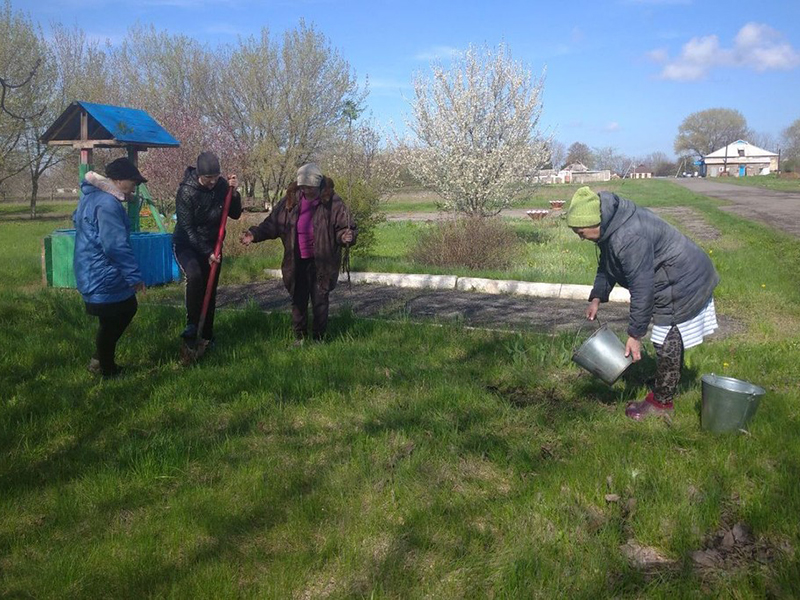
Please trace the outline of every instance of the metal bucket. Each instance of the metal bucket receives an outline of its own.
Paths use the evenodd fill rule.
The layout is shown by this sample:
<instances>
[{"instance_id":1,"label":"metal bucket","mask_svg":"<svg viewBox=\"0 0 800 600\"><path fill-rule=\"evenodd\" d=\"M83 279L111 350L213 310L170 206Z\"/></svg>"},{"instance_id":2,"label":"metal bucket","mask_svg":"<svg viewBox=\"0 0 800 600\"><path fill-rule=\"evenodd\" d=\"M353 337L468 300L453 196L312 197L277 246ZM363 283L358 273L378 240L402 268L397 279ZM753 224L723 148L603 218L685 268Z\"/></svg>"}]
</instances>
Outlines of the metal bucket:
<instances>
[{"instance_id":1,"label":"metal bucket","mask_svg":"<svg viewBox=\"0 0 800 600\"><path fill-rule=\"evenodd\" d=\"M603 324L598 330L587 339L573 355L572 360L579 365L609 385L613 384L633 362L632 356L625 357L625 346L617 336Z\"/></svg>"},{"instance_id":2,"label":"metal bucket","mask_svg":"<svg viewBox=\"0 0 800 600\"><path fill-rule=\"evenodd\" d=\"M701 428L716 433L742 430L746 430L747 424L755 413L765 392L763 388L738 379L712 374L702 376Z\"/></svg>"}]
</instances>

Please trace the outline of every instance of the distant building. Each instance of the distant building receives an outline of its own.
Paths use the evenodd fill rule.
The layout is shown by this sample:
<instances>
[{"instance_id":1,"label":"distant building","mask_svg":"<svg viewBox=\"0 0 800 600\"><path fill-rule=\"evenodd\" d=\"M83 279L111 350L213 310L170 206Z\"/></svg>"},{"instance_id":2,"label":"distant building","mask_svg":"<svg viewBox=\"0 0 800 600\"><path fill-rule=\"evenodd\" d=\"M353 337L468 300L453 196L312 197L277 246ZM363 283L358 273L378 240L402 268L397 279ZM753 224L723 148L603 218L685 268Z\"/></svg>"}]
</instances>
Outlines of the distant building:
<instances>
[{"instance_id":1,"label":"distant building","mask_svg":"<svg viewBox=\"0 0 800 600\"><path fill-rule=\"evenodd\" d=\"M645 179L653 177L653 173L651 167L641 164L634 168L629 175L629 178L636 179Z\"/></svg>"},{"instance_id":2,"label":"distant building","mask_svg":"<svg viewBox=\"0 0 800 600\"><path fill-rule=\"evenodd\" d=\"M716 177L721 176L734 176L739 177L759 175L765 175L778 170L778 154L757 147L744 140L738 140L703 157L703 166L706 176Z\"/></svg>"},{"instance_id":3,"label":"distant building","mask_svg":"<svg viewBox=\"0 0 800 600\"><path fill-rule=\"evenodd\" d=\"M553 169L541 169L532 176L533 180L539 183L548 184L563 183L563 179L559 176L557 171Z\"/></svg>"},{"instance_id":4,"label":"distant building","mask_svg":"<svg viewBox=\"0 0 800 600\"><path fill-rule=\"evenodd\" d=\"M558 173L558 177L562 179L564 183L588 183L602 181L609 181L611 178L610 170L591 170L581 163L573 163L568 165Z\"/></svg>"}]
</instances>

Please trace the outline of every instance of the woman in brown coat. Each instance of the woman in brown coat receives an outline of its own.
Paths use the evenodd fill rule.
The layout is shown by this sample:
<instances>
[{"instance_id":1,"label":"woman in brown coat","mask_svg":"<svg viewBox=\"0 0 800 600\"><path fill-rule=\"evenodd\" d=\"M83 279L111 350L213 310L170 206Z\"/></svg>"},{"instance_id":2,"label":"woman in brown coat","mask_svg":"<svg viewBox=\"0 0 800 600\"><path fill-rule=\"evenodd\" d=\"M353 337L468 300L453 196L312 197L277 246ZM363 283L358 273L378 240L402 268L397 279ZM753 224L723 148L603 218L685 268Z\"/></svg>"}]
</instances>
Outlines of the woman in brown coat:
<instances>
[{"instance_id":1,"label":"woman in brown coat","mask_svg":"<svg viewBox=\"0 0 800 600\"><path fill-rule=\"evenodd\" d=\"M333 180L324 176L317 164L309 163L299 168L296 182L291 183L284 197L265 220L242 234L240 241L246 246L254 242L280 238L284 247L282 274L284 284L292 298L292 312L293 330L298 344L307 336L307 322L308 302L310 297L313 311L313 340L321 340L326 332L329 308L329 292L336 287L341 261L341 247L353 245L356 241L357 229L348 209L339 196L335 193Z\"/></svg>"}]
</instances>

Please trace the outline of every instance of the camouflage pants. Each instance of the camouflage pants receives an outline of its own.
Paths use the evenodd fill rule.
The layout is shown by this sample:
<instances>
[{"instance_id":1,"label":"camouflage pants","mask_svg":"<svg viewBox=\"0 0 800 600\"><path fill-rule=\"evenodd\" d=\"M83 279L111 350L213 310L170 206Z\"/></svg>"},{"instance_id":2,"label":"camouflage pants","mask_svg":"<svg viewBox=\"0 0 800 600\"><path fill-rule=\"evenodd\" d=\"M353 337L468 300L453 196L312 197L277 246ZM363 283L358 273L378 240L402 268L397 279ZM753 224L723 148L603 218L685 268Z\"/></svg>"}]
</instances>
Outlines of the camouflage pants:
<instances>
[{"instance_id":1,"label":"camouflage pants","mask_svg":"<svg viewBox=\"0 0 800 600\"><path fill-rule=\"evenodd\" d=\"M657 364L655 378L653 386L653 392L656 400L663 404L671 404L679 383L683 364L683 357L684 351L682 338L678 327L673 325L662 344L654 344L657 357Z\"/></svg>"}]
</instances>

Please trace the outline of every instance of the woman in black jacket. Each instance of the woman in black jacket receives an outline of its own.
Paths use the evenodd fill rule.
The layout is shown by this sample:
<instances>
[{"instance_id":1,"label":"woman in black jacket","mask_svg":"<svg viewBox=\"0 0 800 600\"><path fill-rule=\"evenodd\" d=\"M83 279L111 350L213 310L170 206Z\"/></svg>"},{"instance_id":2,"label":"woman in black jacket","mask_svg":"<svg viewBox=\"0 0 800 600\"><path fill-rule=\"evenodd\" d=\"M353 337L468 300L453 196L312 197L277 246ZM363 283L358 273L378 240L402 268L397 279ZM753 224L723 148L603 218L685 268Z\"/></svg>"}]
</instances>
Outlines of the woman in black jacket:
<instances>
[{"instance_id":1,"label":"woman in black jacket","mask_svg":"<svg viewBox=\"0 0 800 600\"><path fill-rule=\"evenodd\" d=\"M699 344L718 327L712 296L719 277L708 255L692 241L652 212L612 193L602 192L598 195L586 186L575 192L567 214L567 224L579 237L595 242L600 248L599 263L586 314L588 319L594 320L601 302L607 302L612 289L617 283L630 290L630 312L626 355L637 361L641 358L641 341L653 321L651 336L657 355L657 367L652 390L643 401L628 404L625 415L636 420L658 414L671 414L673 407L673 400L681 375L684 350Z\"/></svg>"},{"instance_id":2,"label":"woman in black jacket","mask_svg":"<svg viewBox=\"0 0 800 600\"><path fill-rule=\"evenodd\" d=\"M207 347L212 346L216 291L219 279L220 269L217 270L207 315L202 332L197 331L204 297L212 263L220 263L221 257L214 254L225 199L230 185L234 188L228 216L238 220L242 211L240 194L236 191L236 175L230 175L230 182L220 176L221 170L219 160L213 152L204 152L199 155L196 168L188 166L177 192L176 201L177 222L173 236L173 245L176 258L185 276L186 282L185 298L187 314L187 325L181 336L187 344L194 345L199 335Z\"/></svg>"}]
</instances>

